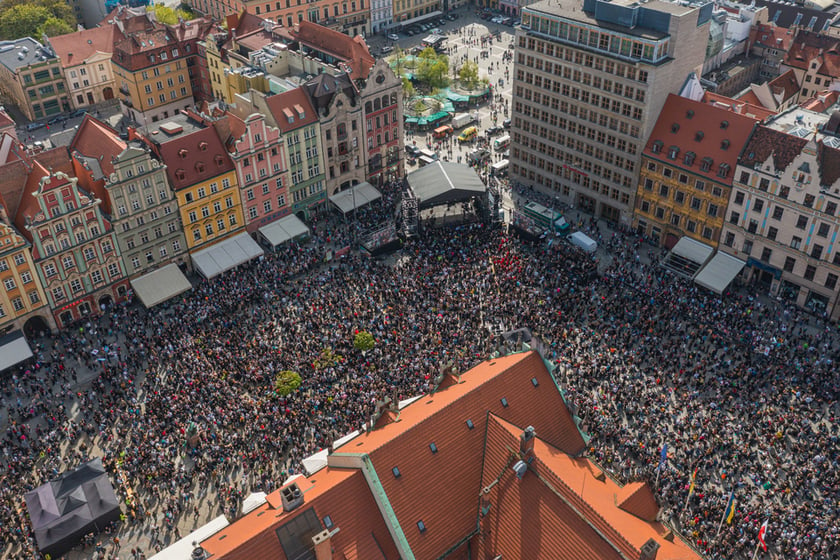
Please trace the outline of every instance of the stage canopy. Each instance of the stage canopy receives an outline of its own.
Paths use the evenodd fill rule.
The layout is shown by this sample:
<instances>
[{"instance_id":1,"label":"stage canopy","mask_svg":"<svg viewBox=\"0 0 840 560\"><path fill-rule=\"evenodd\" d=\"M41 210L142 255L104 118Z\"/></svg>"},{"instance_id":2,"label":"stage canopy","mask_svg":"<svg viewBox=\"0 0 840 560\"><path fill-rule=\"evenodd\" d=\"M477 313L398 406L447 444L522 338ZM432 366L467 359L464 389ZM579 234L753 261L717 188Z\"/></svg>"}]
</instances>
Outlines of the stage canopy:
<instances>
[{"instance_id":1,"label":"stage canopy","mask_svg":"<svg viewBox=\"0 0 840 560\"><path fill-rule=\"evenodd\" d=\"M191 289L192 285L176 264L173 263L131 280L131 287L146 308L150 308Z\"/></svg>"},{"instance_id":2,"label":"stage canopy","mask_svg":"<svg viewBox=\"0 0 840 560\"><path fill-rule=\"evenodd\" d=\"M33 356L33 354L23 334L19 331L0 337L0 371L7 369Z\"/></svg>"},{"instance_id":3,"label":"stage canopy","mask_svg":"<svg viewBox=\"0 0 840 560\"><path fill-rule=\"evenodd\" d=\"M98 458L83 464L73 471L67 471L57 479L47 483L24 495L37 545L41 553L56 558L66 553L79 543L86 534L103 529L109 523L120 518L120 505L100 459Z\"/></svg>"},{"instance_id":4,"label":"stage canopy","mask_svg":"<svg viewBox=\"0 0 840 560\"><path fill-rule=\"evenodd\" d=\"M721 294L741 271L745 265L745 261L736 258L728 254L719 251L694 278L695 283L716 293Z\"/></svg>"},{"instance_id":5,"label":"stage canopy","mask_svg":"<svg viewBox=\"0 0 840 560\"><path fill-rule=\"evenodd\" d=\"M209 279L234 268L264 254L262 248L252 239L248 233L244 232L224 240L206 249L200 250L192 255L194 267L204 278Z\"/></svg>"},{"instance_id":6,"label":"stage canopy","mask_svg":"<svg viewBox=\"0 0 840 560\"><path fill-rule=\"evenodd\" d=\"M666 268L678 274L687 278L692 278L708 260L714 250L711 246L699 242L684 235L676 244L663 261L662 265Z\"/></svg>"},{"instance_id":7,"label":"stage canopy","mask_svg":"<svg viewBox=\"0 0 840 560\"><path fill-rule=\"evenodd\" d=\"M366 205L380 198L381 196L380 192L368 182L363 182L346 190L338 192L334 195L329 197L330 202L340 210L344 214Z\"/></svg>"},{"instance_id":8,"label":"stage canopy","mask_svg":"<svg viewBox=\"0 0 840 560\"><path fill-rule=\"evenodd\" d=\"M291 214L262 227L258 230L262 238L273 247L276 247L292 240L307 236L310 232L309 228L294 214Z\"/></svg>"},{"instance_id":9,"label":"stage canopy","mask_svg":"<svg viewBox=\"0 0 840 560\"><path fill-rule=\"evenodd\" d=\"M467 165L438 160L408 174L407 179L409 187L418 201L419 209L423 209L448 203L465 201L477 196L485 196L487 189L475 171Z\"/></svg>"}]
</instances>

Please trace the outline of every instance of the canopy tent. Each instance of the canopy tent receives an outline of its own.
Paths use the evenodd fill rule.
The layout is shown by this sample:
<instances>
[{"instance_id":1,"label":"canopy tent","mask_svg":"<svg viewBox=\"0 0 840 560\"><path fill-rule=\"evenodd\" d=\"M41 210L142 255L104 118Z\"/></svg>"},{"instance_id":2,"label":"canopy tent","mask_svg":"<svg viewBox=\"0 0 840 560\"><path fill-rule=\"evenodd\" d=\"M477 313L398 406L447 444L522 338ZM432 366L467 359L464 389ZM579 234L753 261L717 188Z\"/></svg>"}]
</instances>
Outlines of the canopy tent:
<instances>
[{"instance_id":1,"label":"canopy tent","mask_svg":"<svg viewBox=\"0 0 840 560\"><path fill-rule=\"evenodd\" d=\"M452 162L443 162L438 160L410 173L406 177L409 187L418 201L419 210L443 204L468 200L473 197L486 195L487 189L475 171L469 166Z\"/></svg>"},{"instance_id":2,"label":"canopy tent","mask_svg":"<svg viewBox=\"0 0 840 560\"><path fill-rule=\"evenodd\" d=\"M716 293L721 294L741 271L747 263L730 255L719 251L694 278L695 283Z\"/></svg>"},{"instance_id":3,"label":"canopy tent","mask_svg":"<svg viewBox=\"0 0 840 560\"><path fill-rule=\"evenodd\" d=\"M32 357L33 353L24 336L20 331L19 331L0 337L0 372Z\"/></svg>"},{"instance_id":4,"label":"canopy tent","mask_svg":"<svg viewBox=\"0 0 840 560\"><path fill-rule=\"evenodd\" d=\"M344 214L353 211L381 198L380 192L368 182L362 182L346 190L337 193L329 198L330 202L334 205Z\"/></svg>"},{"instance_id":5,"label":"canopy tent","mask_svg":"<svg viewBox=\"0 0 840 560\"><path fill-rule=\"evenodd\" d=\"M134 279L130 282L134 292L147 309L155 306L192 288L191 284L176 264L172 263Z\"/></svg>"},{"instance_id":6,"label":"canopy tent","mask_svg":"<svg viewBox=\"0 0 840 560\"><path fill-rule=\"evenodd\" d=\"M663 261L662 266L678 274L687 278L692 278L708 260L714 250L711 246L699 242L684 235L676 244Z\"/></svg>"},{"instance_id":7,"label":"canopy tent","mask_svg":"<svg viewBox=\"0 0 840 560\"><path fill-rule=\"evenodd\" d=\"M193 543L200 543L225 528L230 524L225 516L221 515L211 520L206 524L180 539L174 543L153 556L148 560L182 560L191 558L194 547Z\"/></svg>"},{"instance_id":8,"label":"canopy tent","mask_svg":"<svg viewBox=\"0 0 840 560\"><path fill-rule=\"evenodd\" d=\"M262 227L258 230L261 237L270 245L274 248L287 242L308 236L310 232L309 228L293 213Z\"/></svg>"},{"instance_id":9,"label":"canopy tent","mask_svg":"<svg viewBox=\"0 0 840 560\"><path fill-rule=\"evenodd\" d=\"M42 554L58 557L72 549L88 533L102 529L110 522L118 520L120 516L120 505L100 459L97 458L79 466L76 470L64 472L58 479L47 483L24 495L37 545Z\"/></svg>"},{"instance_id":10,"label":"canopy tent","mask_svg":"<svg viewBox=\"0 0 840 560\"><path fill-rule=\"evenodd\" d=\"M243 500L242 505L242 511L243 515L249 513L257 508L266 502L267 493L263 492L255 492L250 494Z\"/></svg>"},{"instance_id":11,"label":"canopy tent","mask_svg":"<svg viewBox=\"0 0 840 560\"><path fill-rule=\"evenodd\" d=\"M301 461L301 463L308 477L310 476L327 466L328 463L329 449L325 449L313 454Z\"/></svg>"},{"instance_id":12,"label":"canopy tent","mask_svg":"<svg viewBox=\"0 0 840 560\"><path fill-rule=\"evenodd\" d=\"M453 91L449 88L446 88L445 92L446 98L452 102L465 103L469 101L470 97Z\"/></svg>"},{"instance_id":13,"label":"canopy tent","mask_svg":"<svg viewBox=\"0 0 840 560\"><path fill-rule=\"evenodd\" d=\"M207 280L264 254L263 250L250 236L247 232L243 232L191 255L195 269Z\"/></svg>"}]
</instances>

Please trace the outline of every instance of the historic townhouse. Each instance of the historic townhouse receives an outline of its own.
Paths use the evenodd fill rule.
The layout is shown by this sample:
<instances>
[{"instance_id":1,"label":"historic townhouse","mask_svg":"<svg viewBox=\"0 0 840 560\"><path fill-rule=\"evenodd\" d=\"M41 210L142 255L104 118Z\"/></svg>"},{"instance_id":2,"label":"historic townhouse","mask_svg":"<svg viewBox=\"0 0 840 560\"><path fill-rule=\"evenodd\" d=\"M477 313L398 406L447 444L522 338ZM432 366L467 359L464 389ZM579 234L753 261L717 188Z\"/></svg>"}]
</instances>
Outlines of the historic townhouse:
<instances>
[{"instance_id":1,"label":"historic townhouse","mask_svg":"<svg viewBox=\"0 0 840 560\"><path fill-rule=\"evenodd\" d=\"M799 99L805 99L818 93L830 89L840 78L840 37L830 35L806 29L799 29L793 39L789 49L785 55L780 66L781 71L793 70L799 86Z\"/></svg>"},{"instance_id":2,"label":"historic townhouse","mask_svg":"<svg viewBox=\"0 0 840 560\"><path fill-rule=\"evenodd\" d=\"M676 3L653 1L641 4L627 0L609 2L601 0L563 0L533 4L522 10L522 26L517 29L513 89L510 172L512 181L530 186L601 217L630 225L642 151L668 94L678 92L691 72L699 73L704 61L713 5L709 2Z\"/></svg>"},{"instance_id":3,"label":"historic townhouse","mask_svg":"<svg viewBox=\"0 0 840 560\"><path fill-rule=\"evenodd\" d=\"M403 176L404 170L402 157L404 141L402 83L384 59L379 59L371 70L361 89L360 93L364 108L366 153L365 158L367 164L366 180L377 186Z\"/></svg>"},{"instance_id":4,"label":"historic townhouse","mask_svg":"<svg viewBox=\"0 0 840 560\"><path fill-rule=\"evenodd\" d=\"M56 115L64 111L69 111L71 107L60 60L48 45L44 45L29 37L10 41L0 41L0 92L4 92L29 120L36 120Z\"/></svg>"},{"instance_id":5,"label":"historic townhouse","mask_svg":"<svg viewBox=\"0 0 840 560\"><path fill-rule=\"evenodd\" d=\"M111 217L117 243L128 275L134 277L173 261L185 265L189 261L185 257L187 247L175 197L166 177L166 168L150 155L148 147L138 141L126 142L120 139L117 132L105 124L88 115L81 124L70 148L76 174L80 185L102 201L102 209Z\"/></svg>"},{"instance_id":6,"label":"historic townhouse","mask_svg":"<svg viewBox=\"0 0 840 560\"><path fill-rule=\"evenodd\" d=\"M105 24L100 26L50 38L47 41L54 51L61 63L67 84L67 90L72 108L80 109L116 98L116 87L111 63L114 41L114 24Z\"/></svg>"},{"instance_id":7,"label":"historic townhouse","mask_svg":"<svg viewBox=\"0 0 840 560\"><path fill-rule=\"evenodd\" d=\"M32 245L32 254L35 267L44 287L46 297L58 327L64 327L126 297L128 284L111 225L101 208L102 201L78 186L78 179L63 171L50 171L37 160L33 163L17 212L15 224Z\"/></svg>"},{"instance_id":8,"label":"historic townhouse","mask_svg":"<svg viewBox=\"0 0 840 560\"><path fill-rule=\"evenodd\" d=\"M166 166L166 172L177 199L181 220L183 224L188 249L191 253L226 238L243 229L245 225L235 167L216 130L210 121L196 114L184 112L170 118L166 122L131 133L147 144L160 161Z\"/></svg>"},{"instance_id":9,"label":"historic townhouse","mask_svg":"<svg viewBox=\"0 0 840 560\"><path fill-rule=\"evenodd\" d=\"M836 320L840 317L838 302L840 262L837 239L840 222L838 207L840 203L840 148L840 121L834 117L826 123L819 123L820 133L796 118L797 110L781 116L767 125L758 126L740 156L721 239L721 250L747 261L743 277L759 289Z\"/></svg>"},{"instance_id":10,"label":"historic townhouse","mask_svg":"<svg viewBox=\"0 0 840 560\"><path fill-rule=\"evenodd\" d=\"M673 94L668 96L643 154L640 181L636 194L636 212L633 223L637 231L670 249L681 237L686 236L712 246L717 246L731 187L738 156L758 119L734 113L716 105L694 101Z\"/></svg>"},{"instance_id":11,"label":"historic townhouse","mask_svg":"<svg viewBox=\"0 0 840 560\"><path fill-rule=\"evenodd\" d=\"M6 210L6 203L0 198L2 217L0 221L0 280L4 289L0 292L0 333L4 334L11 330L23 330L25 326L39 325L36 330L48 331L55 325L46 304L47 300L34 265L31 252L31 245L16 229L10 222ZM29 322L33 318L40 318L40 320Z\"/></svg>"}]
</instances>

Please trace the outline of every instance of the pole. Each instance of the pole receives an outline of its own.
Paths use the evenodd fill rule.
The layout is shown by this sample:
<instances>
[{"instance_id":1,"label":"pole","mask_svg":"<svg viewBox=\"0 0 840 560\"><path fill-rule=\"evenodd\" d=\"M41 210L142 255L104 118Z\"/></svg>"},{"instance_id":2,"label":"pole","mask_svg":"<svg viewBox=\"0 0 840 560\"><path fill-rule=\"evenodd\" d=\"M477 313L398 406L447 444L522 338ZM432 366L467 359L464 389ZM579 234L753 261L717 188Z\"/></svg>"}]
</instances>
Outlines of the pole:
<instances>
[{"instance_id":1,"label":"pole","mask_svg":"<svg viewBox=\"0 0 840 560\"><path fill-rule=\"evenodd\" d=\"M756 547L753 555L751 560L756 560L756 559L758 556L759 549L760 545L760 541L756 543Z\"/></svg>"},{"instance_id":2,"label":"pole","mask_svg":"<svg viewBox=\"0 0 840 560\"><path fill-rule=\"evenodd\" d=\"M732 492L727 500L725 508L720 520L716 535L715 534L715 539L717 539L722 529L723 524L728 510L730 501L734 498L734 494Z\"/></svg>"}]
</instances>

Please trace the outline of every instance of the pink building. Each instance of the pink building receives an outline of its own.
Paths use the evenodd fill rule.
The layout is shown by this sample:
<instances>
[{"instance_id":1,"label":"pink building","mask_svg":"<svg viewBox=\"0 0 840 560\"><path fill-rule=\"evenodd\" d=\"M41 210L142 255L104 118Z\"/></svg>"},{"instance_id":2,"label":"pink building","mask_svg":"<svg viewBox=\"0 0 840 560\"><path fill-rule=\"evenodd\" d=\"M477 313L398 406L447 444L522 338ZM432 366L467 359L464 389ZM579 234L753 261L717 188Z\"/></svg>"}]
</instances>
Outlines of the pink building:
<instances>
[{"instance_id":1,"label":"pink building","mask_svg":"<svg viewBox=\"0 0 840 560\"><path fill-rule=\"evenodd\" d=\"M287 189L288 181L283 142L278 128L267 125L264 114L254 113L243 120L230 113L222 119L228 119L230 127L230 136L227 143L230 156L234 162L241 193L247 232L252 233L261 227L290 213L291 208L288 203Z\"/></svg>"}]
</instances>

